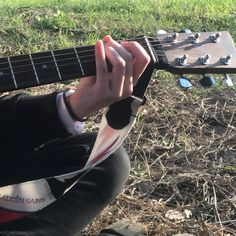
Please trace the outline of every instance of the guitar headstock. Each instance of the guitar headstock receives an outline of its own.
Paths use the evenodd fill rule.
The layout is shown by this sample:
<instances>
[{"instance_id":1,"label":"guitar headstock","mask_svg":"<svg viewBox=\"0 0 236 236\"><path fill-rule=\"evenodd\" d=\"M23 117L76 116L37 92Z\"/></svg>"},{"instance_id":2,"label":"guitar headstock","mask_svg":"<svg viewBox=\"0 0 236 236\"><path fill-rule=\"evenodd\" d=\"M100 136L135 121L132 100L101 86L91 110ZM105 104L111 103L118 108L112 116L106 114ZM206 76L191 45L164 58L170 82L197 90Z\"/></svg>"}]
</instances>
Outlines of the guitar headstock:
<instances>
[{"instance_id":1,"label":"guitar headstock","mask_svg":"<svg viewBox=\"0 0 236 236\"><path fill-rule=\"evenodd\" d=\"M181 74L204 74L208 73L221 74L236 73L236 51L233 40L229 33L225 31L220 32L213 32L191 33L176 33L158 34L155 40L149 40L153 50L153 52L157 59L156 67L159 69L164 69L172 73Z\"/></svg>"}]
</instances>

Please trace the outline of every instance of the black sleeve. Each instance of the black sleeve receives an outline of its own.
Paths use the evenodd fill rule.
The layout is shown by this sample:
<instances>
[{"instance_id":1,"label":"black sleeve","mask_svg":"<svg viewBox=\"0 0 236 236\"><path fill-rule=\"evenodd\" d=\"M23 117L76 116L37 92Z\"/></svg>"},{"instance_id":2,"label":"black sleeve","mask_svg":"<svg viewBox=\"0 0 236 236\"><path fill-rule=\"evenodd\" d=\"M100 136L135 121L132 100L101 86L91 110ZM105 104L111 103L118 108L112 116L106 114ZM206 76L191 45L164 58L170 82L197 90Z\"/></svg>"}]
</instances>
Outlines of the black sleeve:
<instances>
[{"instance_id":1,"label":"black sleeve","mask_svg":"<svg viewBox=\"0 0 236 236\"><path fill-rule=\"evenodd\" d=\"M14 151L25 149L30 149L41 145L49 140L61 137L67 136L68 134L60 120L57 112L56 101L56 97L57 93L53 93L48 95L34 96L30 96L24 93L13 96L5 96L0 99L0 120L1 142L1 146L5 148L12 148L16 150Z\"/></svg>"}]
</instances>

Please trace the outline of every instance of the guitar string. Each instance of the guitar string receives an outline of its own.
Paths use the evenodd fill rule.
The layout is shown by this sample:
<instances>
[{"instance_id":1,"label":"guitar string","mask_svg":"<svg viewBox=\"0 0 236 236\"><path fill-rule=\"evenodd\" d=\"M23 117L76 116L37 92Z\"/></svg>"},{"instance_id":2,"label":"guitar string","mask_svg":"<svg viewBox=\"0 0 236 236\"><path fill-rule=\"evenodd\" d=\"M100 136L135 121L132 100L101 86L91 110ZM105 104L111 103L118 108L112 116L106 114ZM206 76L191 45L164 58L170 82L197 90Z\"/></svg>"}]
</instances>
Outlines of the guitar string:
<instances>
[{"instance_id":1,"label":"guitar string","mask_svg":"<svg viewBox=\"0 0 236 236\"><path fill-rule=\"evenodd\" d=\"M81 49L85 48L92 47L92 49L84 50L77 52L80 53L84 53L93 52L95 51L95 47L94 45L92 46L87 46L75 47L75 49ZM154 47L159 46L166 44L170 44L171 43L167 42L160 43L159 40L150 40L149 38L149 42L152 43L157 43L150 46ZM75 52L70 52L72 53L67 53L55 54L55 56L62 56L71 54L75 54ZM11 61L12 62L23 62L28 60L30 59L21 59L23 60L19 60ZM145 42L138 42L142 45L145 45L142 47L146 47L148 50L149 48ZM73 50L73 48L67 48L69 49L64 49L54 50L54 52L57 51L69 50ZM42 56L34 59L42 59L47 58L52 56ZM14 55L16 56L12 56L12 57L25 56L27 55ZM38 52L41 53L48 53L51 51L47 51L45 52ZM5 62L1 63L0 64L6 63L8 62ZM158 55L162 54L160 53L156 55ZM87 56L83 56L81 58L85 57ZM132 40L137 40L135 39L134 39ZM38 54L36 53L35 53L33 54ZM137 39L139 39L138 37ZM4 58L3 56L2 58Z\"/></svg>"},{"instance_id":2,"label":"guitar string","mask_svg":"<svg viewBox=\"0 0 236 236\"><path fill-rule=\"evenodd\" d=\"M171 46L170 42L163 42L161 43L157 40L149 40L150 43L157 43L150 45L153 47L162 46L166 44ZM79 52L77 50L77 53L83 53L95 52L95 47L93 46L83 46L81 47L77 47L78 49L92 47L92 49L79 51ZM71 55L75 55L75 53L74 51L70 53L67 53L55 54L56 57L60 56ZM18 63L28 61L30 61L30 59L23 59L19 60L11 60L11 63L17 62ZM42 57L32 58L36 60L50 58L53 56L49 55L47 56L40 56ZM163 52L157 52L154 48L155 55L158 56L163 56L166 54ZM144 48L149 49L149 47L143 42L139 42ZM78 58L82 59L91 56L95 55L93 53L92 55L81 56ZM57 60L59 62L63 60L75 59L74 58L73 56L73 58L69 58ZM2 64L8 64L8 62L0 62L0 66ZM28 56L26 55L16 55L11 57L24 56ZM47 63L47 61L40 63L35 63L36 65L38 64ZM10 68L8 67L4 68L1 68L2 70ZM46 51L48 52L41 52L44 53L48 53L51 51ZM65 50L73 50L69 48L70 49L64 49ZM17 68L19 66L14 66L14 68ZM27 64L30 65L31 65L31 63ZM63 48L62 50L63 52ZM58 51L60 51L59 49ZM37 54L36 52L35 54ZM24 64L23 66L25 66Z\"/></svg>"},{"instance_id":3,"label":"guitar string","mask_svg":"<svg viewBox=\"0 0 236 236\"><path fill-rule=\"evenodd\" d=\"M11 63L18 62L30 61L30 62L31 63L22 65L14 66L13 69L26 67L27 66L32 66L31 62L30 59L23 59L21 60L11 61ZM91 58L92 56L92 60L81 61L81 63L91 63L95 61L94 54L90 55L82 56L78 57L81 59L87 58ZM51 61L46 61L42 62L34 63L35 66L42 65L49 63L55 63L54 61L50 60ZM65 61L73 59L75 60L78 58L74 57L68 58L57 60L57 63L60 63L61 61ZM71 63L65 63L57 66L60 67L66 66L74 64L78 64L78 62L75 62ZM81 53L94 52L94 46L87 46L89 47L93 47L93 49L89 50L85 50L78 52ZM15 73L13 74L20 73L32 72L32 68L31 70L25 70L13 72ZM64 53L56 55L56 56L71 55L75 55L75 52L71 53ZM165 52L157 53L155 51L155 55L158 56L165 56ZM50 58L53 56L43 56L45 57L33 58L36 59ZM153 47L163 45L162 43L158 43L153 45L151 46ZM2 68L1 67L0 71L3 70L9 69L9 65L8 67ZM55 68L55 64L54 66L48 66L46 69L52 68ZM6 75L10 75L13 73L5 73L1 75L3 75L8 76ZM37 72L39 70L46 70L44 69L46 68L37 68ZM3 64L10 64L7 62L2 62L0 65ZM170 59L174 58L175 59L177 58L175 57L167 57ZM154 40L153 40L149 42L159 42ZM143 46L148 49L148 46L146 45ZM192 55L192 59L194 56L195 55ZM199 58L199 56L195 56L198 58ZM86 46L83 47L87 48ZM166 43L169 44L171 43Z\"/></svg>"},{"instance_id":4,"label":"guitar string","mask_svg":"<svg viewBox=\"0 0 236 236\"><path fill-rule=\"evenodd\" d=\"M26 59L16 60L11 60L11 63L20 63L29 62L28 64L18 65L14 65L13 69L21 68L24 67L28 66L32 66L32 64L30 58ZM76 56L75 52L70 52L72 53L66 53L58 54L54 55L57 57L60 56L71 55L75 55L72 57L60 59L56 59L57 63L59 63L63 61L71 60L73 59L78 61L78 59ZM83 56L79 56L79 58L81 61L81 63L86 63L95 61L94 60L94 59L95 53L92 54ZM39 58L33 58L33 60L36 60L49 58L52 59L47 61L34 63L35 66L42 65L49 63L54 63L54 62L51 55L47 55L49 56L37 57ZM2 70L9 70L9 63L10 62L0 62L0 66L6 64L8 65L7 67L4 67L0 68L0 72ZM85 51L80 51L79 53L95 52L95 50L83 50ZM158 56L163 56L166 54L162 53L154 53ZM84 61L82 60L86 58L92 58L93 60L86 60ZM146 47L145 45L144 48L148 49L147 45ZM28 56L26 55L21 55L24 56ZM69 64L68 62L67 64ZM74 64L73 62L72 64Z\"/></svg>"},{"instance_id":5,"label":"guitar string","mask_svg":"<svg viewBox=\"0 0 236 236\"><path fill-rule=\"evenodd\" d=\"M73 62L60 64L57 64L58 69L59 68L62 68L66 66L70 66L77 65L79 69L80 67L78 63L80 63L77 61ZM45 68L37 68L36 71L37 72L50 69L55 69L56 67L54 61L49 61L46 63L53 63L53 65L52 66L48 66ZM16 75L22 73L33 72L33 69L29 69L31 70L26 70L14 71L14 75ZM94 63L95 65L95 59L96 58L92 57L92 60L83 61L82 63L83 65L86 64ZM199 56L191 56L192 60L196 60L193 63L199 60ZM169 61L177 60L176 59L176 57L168 56ZM12 77L12 72L8 72L10 73L5 73L1 75L0 76L7 76L11 75ZM35 65L45 64L45 62L43 63L34 63L34 65ZM28 65L23 65L25 66L19 66L17 67L22 68ZM202 66L208 66L210 65L206 65L200 64ZM63 59L63 61L67 60L69 59ZM76 60L76 58L72 58L74 59ZM9 66L7 69L9 70ZM14 69L16 67L15 65ZM61 59L60 61L62 61ZM30 63L29 65L31 65ZM1 69L0 71L1 73Z\"/></svg>"},{"instance_id":6,"label":"guitar string","mask_svg":"<svg viewBox=\"0 0 236 236\"><path fill-rule=\"evenodd\" d=\"M76 56L73 57L61 59L56 60L58 64L59 63L65 61L72 60L76 60L76 62L60 64L57 66L61 66L73 64L78 64L78 60ZM21 68L29 66L33 66L32 65L30 59L25 59L23 60L19 60L16 62L21 62L30 61L30 63L29 64L19 65L14 65L13 69ZM82 59L87 58L88 60L81 61L81 63L87 63L91 62L91 63L95 61L94 53L93 55L89 55L79 58ZM55 63L53 59L51 60L42 62L34 63L35 67L36 66L44 65L50 63L56 64ZM1 68L0 67L0 71L3 70L9 70L9 66ZM191 58L195 58L193 57L199 58L199 55L196 55L192 54ZM168 59L176 59L176 57L174 56L168 56ZM155 55L159 56L164 56L167 54L163 53L164 54L160 53ZM6 64L9 65L9 62L2 62L0 65ZM26 72L24 71L17 71L13 73L22 72ZM43 57L46 58L53 58L50 56L46 56L48 57ZM17 61L11 61L11 63L13 63ZM39 70L42 68L37 68L37 70ZM69 53L67 55L71 54L73 53ZM33 69L29 70L27 71L33 71L31 70ZM92 60L90 59L88 58L92 58ZM46 68L44 68L41 69L45 69ZM6 75L6 74L7 73L3 74ZM48 66L47 68L49 68Z\"/></svg>"},{"instance_id":7,"label":"guitar string","mask_svg":"<svg viewBox=\"0 0 236 236\"><path fill-rule=\"evenodd\" d=\"M172 46L172 44L171 42L167 40L167 41L160 42L160 38L165 39L167 38L166 34L165 36L161 36L159 35L157 39L159 40L154 39L150 39L149 37L148 42L151 43L157 43L150 45L153 47L168 45ZM92 46L85 46L77 47L79 49L91 47L93 48L88 50L83 50L76 53L85 53L92 52L96 51L93 49L95 48L94 45ZM131 39L123 40L124 41L137 41L140 39L144 39L143 35L142 37L139 37ZM149 49L149 48L146 43L147 42L142 41L138 43L142 44L140 45L144 44L144 46L142 47ZM56 54L56 56L62 56L71 54L75 54L75 52L71 53L68 53ZM162 52L157 53L154 48L154 50L156 55L158 56L165 55L165 54L166 53ZM28 59L21 59L23 60L10 61L13 62L22 62L30 60ZM42 59L47 58L52 56L45 56L36 58L34 59ZM88 56L82 56L79 58L84 58ZM3 62L2 64L0 61L0 65L6 63L8 62ZM17 55L15 56L11 56L14 57L20 56L22 55ZM186 40L190 43L188 39L189 38L184 39ZM46 51L48 52L43 52L41 53L46 53L51 51ZM180 41L183 42L184 40ZM66 49L64 49L64 50L68 50ZM172 34L167 34L170 35ZM122 42L121 40L120 42ZM76 49L76 47L74 48ZM63 52L63 48L62 50ZM56 49L55 51L57 51ZM60 51L59 49L58 51ZM37 54L36 52L35 54Z\"/></svg>"},{"instance_id":8,"label":"guitar string","mask_svg":"<svg viewBox=\"0 0 236 236\"><path fill-rule=\"evenodd\" d=\"M94 47L91 49L87 50L77 51L77 53L84 53L95 52L95 47L93 46L87 46L90 47ZM73 52L67 53L55 54L56 58L58 56L73 55L71 54L75 55L75 54L74 50ZM30 60L28 59L24 59L20 60L11 60L11 62L22 62ZM51 57L51 55L47 56L43 56L35 58L32 59L43 59ZM9 56L11 57L26 56L28 55L16 55L14 56ZM157 44L151 45L154 47L158 45L163 45L159 43ZM60 51L66 50L73 50L73 48L68 48L70 49L63 49ZM49 53L52 51L46 51L44 52L39 52L42 53ZM83 47L78 47L76 48L75 46L75 49L80 49ZM146 46L146 44L142 47L146 47L148 50L148 46ZM80 56L80 58L83 58L87 56L87 55L85 56ZM8 62L5 62L1 63L0 64L0 65L4 63L6 63ZM32 54L36 54L38 53L34 53ZM56 49L54 52L57 51ZM1 57L4 58L6 57ZM142 44L141 42L140 44ZM59 51L61 50L57 50Z\"/></svg>"}]
</instances>

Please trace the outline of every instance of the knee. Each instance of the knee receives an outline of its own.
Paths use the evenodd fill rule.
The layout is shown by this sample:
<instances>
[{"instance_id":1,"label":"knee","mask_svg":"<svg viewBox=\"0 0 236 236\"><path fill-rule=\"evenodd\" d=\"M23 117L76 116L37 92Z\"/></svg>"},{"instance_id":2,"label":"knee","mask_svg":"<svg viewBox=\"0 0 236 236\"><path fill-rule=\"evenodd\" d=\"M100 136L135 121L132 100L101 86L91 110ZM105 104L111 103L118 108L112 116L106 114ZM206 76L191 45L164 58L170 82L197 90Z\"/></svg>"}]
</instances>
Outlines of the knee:
<instances>
[{"instance_id":1,"label":"knee","mask_svg":"<svg viewBox=\"0 0 236 236\"><path fill-rule=\"evenodd\" d=\"M130 170L130 163L128 155L123 147L119 147L114 153L105 160L91 170L85 177L81 183L82 185L85 184L88 191L88 184L89 182L89 189L94 192L98 195L100 199L104 199L104 202L109 203L121 192L124 187L129 176ZM80 188L81 190L81 185Z\"/></svg>"},{"instance_id":2,"label":"knee","mask_svg":"<svg viewBox=\"0 0 236 236\"><path fill-rule=\"evenodd\" d=\"M110 181L112 185L120 185L123 187L125 184L129 176L131 167L129 157L123 146L120 146L117 150L102 163L101 164L107 171L107 176L109 177L109 181Z\"/></svg>"},{"instance_id":3,"label":"knee","mask_svg":"<svg viewBox=\"0 0 236 236\"><path fill-rule=\"evenodd\" d=\"M128 155L123 146L121 146L98 167L105 168L105 172L102 178L103 179L101 188L106 196L103 196L110 201L112 201L123 189L129 177L131 167L130 162Z\"/></svg>"}]
</instances>

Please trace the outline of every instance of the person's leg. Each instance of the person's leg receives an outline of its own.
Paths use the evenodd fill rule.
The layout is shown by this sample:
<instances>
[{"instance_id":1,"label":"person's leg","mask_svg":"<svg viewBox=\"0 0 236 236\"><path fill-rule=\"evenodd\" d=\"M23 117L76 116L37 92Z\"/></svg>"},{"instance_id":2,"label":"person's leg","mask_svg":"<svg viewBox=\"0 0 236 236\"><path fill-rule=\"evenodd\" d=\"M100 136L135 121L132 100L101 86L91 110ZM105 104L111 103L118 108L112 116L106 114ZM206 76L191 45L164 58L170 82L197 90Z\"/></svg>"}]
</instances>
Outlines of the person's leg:
<instances>
[{"instance_id":1,"label":"person's leg","mask_svg":"<svg viewBox=\"0 0 236 236\"><path fill-rule=\"evenodd\" d=\"M117 195L122 189L128 177L130 169L130 164L129 159L122 146L117 151L83 177L68 193L51 205L36 213L19 220L0 225L0 236L12 235L17 236L25 235L30 236L43 236L47 235L54 236L74 236L79 232L97 216ZM46 168L47 175L52 172L56 174L69 170L73 170L77 168L81 168L85 163L88 157L95 139L95 135L84 135L77 137L69 138L62 140L53 142L40 149L35 156L36 161L31 165L31 174L38 178ZM50 164L55 166L46 166ZM58 169L63 168L63 171ZM46 162L50 159L49 163Z\"/></svg>"}]
</instances>

